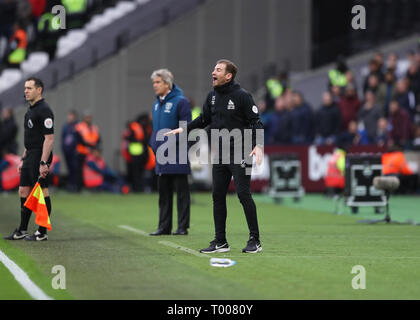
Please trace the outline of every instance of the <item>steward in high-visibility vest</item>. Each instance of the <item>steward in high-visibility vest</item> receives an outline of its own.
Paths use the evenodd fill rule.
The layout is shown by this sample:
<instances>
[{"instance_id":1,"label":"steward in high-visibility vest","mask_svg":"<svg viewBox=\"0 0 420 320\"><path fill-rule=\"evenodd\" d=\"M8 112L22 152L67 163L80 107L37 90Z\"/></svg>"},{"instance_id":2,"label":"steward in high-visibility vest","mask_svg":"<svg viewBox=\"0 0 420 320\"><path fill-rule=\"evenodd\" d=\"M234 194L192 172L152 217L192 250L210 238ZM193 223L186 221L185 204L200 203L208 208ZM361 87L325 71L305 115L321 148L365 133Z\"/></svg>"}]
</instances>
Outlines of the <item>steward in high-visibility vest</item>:
<instances>
[{"instance_id":1,"label":"steward in high-visibility vest","mask_svg":"<svg viewBox=\"0 0 420 320\"><path fill-rule=\"evenodd\" d=\"M270 78L266 81L266 85L268 92L269 92L272 99L274 100L280 96L283 92L284 90L283 86L279 79L275 78Z\"/></svg>"},{"instance_id":2,"label":"steward in high-visibility vest","mask_svg":"<svg viewBox=\"0 0 420 320\"><path fill-rule=\"evenodd\" d=\"M412 175L413 172L407 163L403 151L394 151L392 152L384 153L382 156L382 171L384 175Z\"/></svg>"},{"instance_id":3,"label":"steward in high-visibility vest","mask_svg":"<svg viewBox=\"0 0 420 320\"><path fill-rule=\"evenodd\" d=\"M345 185L345 161L346 151L342 149L337 148L329 159L327 167L327 172L324 179L326 187L332 189L344 189Z\"/></svg>"},{"instance_id":4,"label":"steward in high-visibility vest","mask_svg":"<svg viewBox=\"0 0 420 320\"><path fill-rule=\"evenodd\" d=\"M138 121L133 121L128 124L128 126L123 135L124 145L127 151L123 151L123 155L127 162L127 175L130 181L129 181L132 186L133 191L142 191L143 187L143 175L145 167L149 159L150 147L149 149L146 140L146 135L142 125L140 125Z\"/></svg>"},{"instance_id":5,"label":"steward in high-visibility vest","mask_svg":"<svg viewBox=\"0 0 420 320\"><path fill-rule=\"evenodd\" d=\"M199 106L194 106L196 107L193 107L191 111L192 115L192 120L193 120L199 117L201 113L202 110L201 109Z\"/></svg>"},{"instance_id":6,"label":"steward in high-visibility vest","mask_svg":"<svg viewBox=\"0 0 420 320\"><path fill-rule=\"evenodd\" d=\"M86 156L89 152L89 149L93 149L97 148L100 142L100 138L98 126L90 124L84 121L82 121L75 126L77 138L78 143L77 144L76 149L78 153Z\"/></svg>"},{"instance_id":7,"label":"steward in high-visibility vest","mask_svg":"<svg viewBox=\"0 0 420 320\"><path fill-rule=\"evenodd\" d=\"M81 28L85 22L87 10L87 0L62 0L62 3L65 8L66 12L66 19L67 19L66 23L66 27L70 29L77 28Z\"/></svg>"},{"instance_id":8,"label":"steward in high-visibility vest","mask_svg":"<svg viewBox=\"0 0 420 320\"><path fill-rule=\"evenodd\" d=\"M86 156L88 155L90 151L100 148L100 143L101 141L98 127L92 124L92 116L87 114L86 114L83 121L78 123L75 127L76 133L76 139L77 143L76 147L77 157L77 190L79 191L83 188L84 184L83 179L83 164L84 166Z\"/></svg>"},{"instance_id":9,"label":"steward in high-visibility vest","mask_svg":"<svg viewBox=\"0 0 420 320\"><path fill-rule=\"evenodd\" d=\"M58 39L62 32L61 31L60 26L55 26L53 23L53 19L58 19L50 12L45 12L40 18L38 22L37 28L39 37L39 41L41 44L43 50L48 53L51 61L55 56L56 48ZM60 23L59 19L56 23Z\"/></svg>"},{"instance_id":10,"label":"steward in high-visibility vest","mask_svg":"<svg viewBox=\"0 0 420 320\"><path fill-rule=\"evenodd\" d=\"M345 74L336 69L331 69L330 71L329 69L328 75L331 85L334 86L345 87L347 84L347 79Z\"/></svg>"},{"instance_id":11,"label":"steward in high-visibility vest","mask_svg":"<svg viewBox=\"0 0 420 320\"><path fill-rule=\"evenodd\" d=\"M9 49L8 62L9 66L15 67L19 67L21 63L25 60L26 56L27 44L27 35L24 29L17 24L15 24L14 28L14 32L9 42Z\"/></svg>"}]
</instances>

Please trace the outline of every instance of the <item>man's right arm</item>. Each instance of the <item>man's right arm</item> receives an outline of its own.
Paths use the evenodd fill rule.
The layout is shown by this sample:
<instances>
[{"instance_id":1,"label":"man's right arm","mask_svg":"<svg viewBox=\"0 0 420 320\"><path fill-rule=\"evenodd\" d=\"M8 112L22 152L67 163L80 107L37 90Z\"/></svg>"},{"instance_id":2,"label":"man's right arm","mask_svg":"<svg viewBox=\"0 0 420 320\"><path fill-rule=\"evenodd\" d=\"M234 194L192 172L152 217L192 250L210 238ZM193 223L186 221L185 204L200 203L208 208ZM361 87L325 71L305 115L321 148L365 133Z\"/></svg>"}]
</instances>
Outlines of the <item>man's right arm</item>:
<instances>
[{"instance_id":1,"label":"man's right arm","mask_svg":"<svg viewBox=\"0 0 420 320\"><path fill-rule=\"evenodd\" d=\"M210 93L206 99L203 105L203 110L199 117L198 117L187 125L187 131L189 132L192 130L199 128L203 129L211 123L211 112L209 102Z\"/></svg>"}]
</instances>

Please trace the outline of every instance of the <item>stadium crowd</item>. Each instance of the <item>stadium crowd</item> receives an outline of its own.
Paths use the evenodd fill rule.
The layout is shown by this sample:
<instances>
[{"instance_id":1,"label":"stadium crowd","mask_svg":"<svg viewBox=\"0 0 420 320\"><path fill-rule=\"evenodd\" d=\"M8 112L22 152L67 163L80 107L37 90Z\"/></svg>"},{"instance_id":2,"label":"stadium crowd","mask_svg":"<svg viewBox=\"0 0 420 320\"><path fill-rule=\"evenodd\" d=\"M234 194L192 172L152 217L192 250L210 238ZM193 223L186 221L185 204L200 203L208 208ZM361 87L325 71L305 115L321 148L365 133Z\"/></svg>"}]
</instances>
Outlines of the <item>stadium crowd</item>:
<instances>
[{"instance_id":1,"label":"stadium crowd","mask_svg":"<svg viewBox=\"0 0 420 320\"><path fill-rule=\"evenodd\" d=\"M350 69L342 59L338 61L335 69L331 69L328 74L329 80L322 95L322 103L317 110L305 99L303 93L290 88L285 72L267 80L265 98L259 101L259 107L265 130L265 144L324 144L371 145L388 146L399 145L405 150L420 150L420 51L408 53L407 57L400 60L394 52L385 57L379 51L371 58L367 67L362 71L363 82L359 87L355 80L354 71Z\"/></svg>"},{"instance_id":2,"label":"stadium crowd","mask_svg":"<svg viewBox=\"0 0 420 320\"><path fill-rule=\"evenodd\" d=\"M50 60L54 59L59 37L69 30L82 27L94 14L101 12L106 8L115 4L117 0L0 0L0 70L7 68L19 68L21 63L27 58L30 51L43 51L48 53ZM53 20L55 16L52 9L57 5L64 6L66 13L66 29L53 28Z\"/></svg>"},{"instance_id":3,"label":"stadium crowd","mask_svg":"<svg viewBox=\"0 0 420 320\"><path fill-rule=\"evenodd\" d=\"M304 94L290 87L287 74L283 72L278 76L267 79L265 86L265 96L257 102L265 131L265 145L371 145L384 146L388 148L397 147L406 150L420 150L420 51L408 53L406 57L400 58L393 52L385 57L381 52L376 52L362 72L363 80L361 84L356 83L354 73L343 59L339 59L335 68L328 72L328 81L325 85L325 91L319 93L322 97L322 102L319 108L314 108L305 98ZM101 141L99 127L92 123L92 115L85 111L79 122L76 111L71 111L68 115L68 120L62 129L60 146L67 169L66 187L71 191L80 191L84 188L104 190L120 193L149 191L156 188L156 180L153 171L155 160L149 142L153 128L150 113L145 113L127 122L125 131L121 135L120 153L126 164L126 176L122 177L109 168L101 156ZM13 110L5 106L2 110L0 122L0 183L5 183L5 174L20 158L17 154L17 125L13 115ZM34 23L53 2L31 0L32 6L31 13L25 16L26 22ZM23 11L18 10L5 19L1 16L0 35L13 37L11 17L23 19ZM18 7L19 3L26 0L0 0L0 14L5 15L5 8ZM60 160L57 156L53 162L57 164L55 168L55 185L60 184L58 174ZM201 109L191 100L193 119L199 115ZM18 182L17 178L12 176L8 185ZM43 9L36 10L40 5Z\"/></svg>"}]
</instances>

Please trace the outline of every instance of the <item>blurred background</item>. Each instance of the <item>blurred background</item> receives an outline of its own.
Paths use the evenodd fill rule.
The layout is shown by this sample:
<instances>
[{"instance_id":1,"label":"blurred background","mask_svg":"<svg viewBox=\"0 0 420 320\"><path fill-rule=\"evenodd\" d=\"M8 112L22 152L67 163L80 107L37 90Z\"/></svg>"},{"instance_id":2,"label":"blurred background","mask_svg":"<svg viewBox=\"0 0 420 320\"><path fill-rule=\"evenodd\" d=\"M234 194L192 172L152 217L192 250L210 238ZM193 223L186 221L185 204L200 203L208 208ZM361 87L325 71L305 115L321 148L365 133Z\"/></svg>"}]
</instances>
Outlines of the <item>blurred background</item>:
<instances>
[{"instance_id":1,"label":"blurred background","mask_svg":"<svg viewBox=\"0 0 420 320\"><path fill-rule=\"evenodd\" d=\"M258 105L265 130L265 150L267 154L296 153L301 161L301 184L307 192L322 192L326 190L325 179L328 163L337 146L353 153L373 153L402 152L409 168L410 184L403 192L418 193L418 172L420 165L420 0L345 0L341 1L325 0L140 0L133 1L91 0L0 0L0 105L2 109L0 143L4 172L18 161L12 154L22 155L23 149L23 116L26 110L23 94L24 80L31 75L41 78L45 85L45 98L54 111L56 131L54 185L73 191L81 191L73 185L71 168L75 150L74 128L77 121L89 121L96 125L100 136L100 156L114 182L107 190L114 192L151 192L155 189L152 154L145 152L141 168L134 168L128 147L135 135L134 123L138 123L144 135L136 137L146 150L151 131L151 111L155 100L150 75L155 69L168 68L174 75L176 84L183 89L195 111L199 110L211 85L211 73L217 60L223 58L231 59L239 67L238 80L253 96ZM211 189L210 169L204 166L194 165L192 184L198 189ZM271 174L268 157L263 174L253 177L253 191L267 192ZM351 9L362 4L366 14L365 29L352 29L352 21L356 15ZM133 170L140 170L141 182L132 181ZM54 28L54 21L60 21L63 30ZM66 12L57 20L62 8Z\"/></svg>"}]
</instances>

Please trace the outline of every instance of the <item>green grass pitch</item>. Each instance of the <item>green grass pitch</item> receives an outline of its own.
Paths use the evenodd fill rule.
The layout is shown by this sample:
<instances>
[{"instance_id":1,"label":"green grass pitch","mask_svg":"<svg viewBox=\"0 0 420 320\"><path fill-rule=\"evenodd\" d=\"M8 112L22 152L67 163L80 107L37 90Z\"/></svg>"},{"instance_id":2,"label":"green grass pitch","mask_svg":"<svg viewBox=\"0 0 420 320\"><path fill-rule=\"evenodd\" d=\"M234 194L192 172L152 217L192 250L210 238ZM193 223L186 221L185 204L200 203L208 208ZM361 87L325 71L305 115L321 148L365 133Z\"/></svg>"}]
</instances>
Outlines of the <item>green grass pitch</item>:
<instances>
[{"instance_id":1,"label":"green grass pitch","mask_svg":"<svg viewBox=\"0 0 420 320\"><path fill-rule=\"evenodd\" d=\"M196 251L207 246L214 236L211 193L194 194L191 210L191 226L188 236L167 236L153 237L142 235L141 231L148 233L156 230L158 218L157 195L72 194L57 192L52 195L53 216L51 220L53 227L47 242L34 243L23 241L7 242L0 238L0 250L21 267L46 294L55 299L141 299L145 300L178 299L186 300L241 299L420 299L420 226L408 225L373 225L356 223L358 219L384 217L374 214L372 208L362 208L358 215L351 215L347 209L343 215L333 214L334 202L319 195L306 195L298 204L288 199L278 205L262 194L253 196L257 205L263 251L258 254L245 254L241 252L248 239L248 229L240 202L235 195L228 195L227 239L231 248L229 253L201 256L166 245L168 242ZM19 223L18 194L1 195L0 220L0 236L8 235ZM391 197L391 217L401 221L411 219L420 222L420 197ZM31 299L16 281L8 270L0 263L0 299ZM54 275L51 271L54 265L64 265L66 273L66 290L54 290L51 285ZM356 275L351 273L354 265L362 265L366 271L366 289L353 289L352 280ZM209 265L210 257L228 257L238 263L230 268L216 268ZM138 233L122 229L121 225L137 229ZM35 228L33 216L30 225L31 233ZM174 208L174 229L176 229L176 208Z\"/></svg>"}]
</instances>

